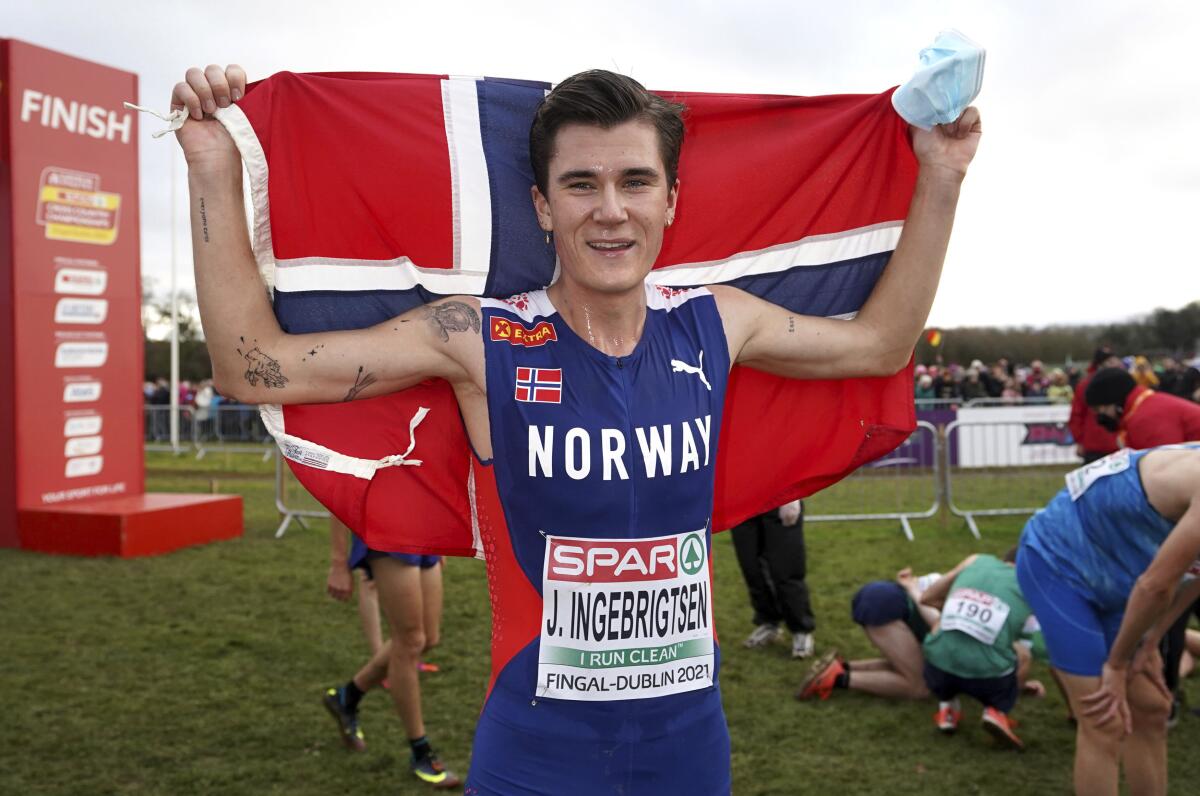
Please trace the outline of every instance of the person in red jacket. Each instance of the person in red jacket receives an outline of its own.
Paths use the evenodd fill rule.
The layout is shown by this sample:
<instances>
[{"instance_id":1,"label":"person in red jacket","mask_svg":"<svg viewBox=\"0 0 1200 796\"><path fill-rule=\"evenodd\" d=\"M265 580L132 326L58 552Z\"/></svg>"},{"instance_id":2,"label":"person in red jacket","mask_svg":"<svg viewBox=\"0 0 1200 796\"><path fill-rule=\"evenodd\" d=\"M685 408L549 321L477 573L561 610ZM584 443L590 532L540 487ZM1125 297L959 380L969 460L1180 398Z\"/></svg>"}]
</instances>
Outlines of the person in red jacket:
<instances>
[{"instance_id":1,"label":"person in red jacket","mask_svg":"<svg viewBox=\"0 0 1200 796\"><path fill-rule=\"evenodd\" d=\"M1084 396L1089 383L1097 371L1106 368L1116 368L1121 366L1121 359L1109 347L1102 347L1096 350L1086 376L1075 387L1068 426L1075 442L1076 454L1083 458L1085 465L1118 449L1116 433L1108 430L1093 420L1095 415L1088 406Z\"/></svg>"},{"instance_id":2,"label":"person in red jacket","mask_svg":"<svg viewBox=\"0 0 1200 796\"><path fill-rule=\"evenodd\" d=\"M1119 367L1097 371L1086 387L1085 400L1090 409L1095 412L1097 422L1109 430L1116 432L1124 447L1139 449L1200 440L1200 405L1175 396L1138 385L1133 376Z\"/></svg>"}]
</instances>

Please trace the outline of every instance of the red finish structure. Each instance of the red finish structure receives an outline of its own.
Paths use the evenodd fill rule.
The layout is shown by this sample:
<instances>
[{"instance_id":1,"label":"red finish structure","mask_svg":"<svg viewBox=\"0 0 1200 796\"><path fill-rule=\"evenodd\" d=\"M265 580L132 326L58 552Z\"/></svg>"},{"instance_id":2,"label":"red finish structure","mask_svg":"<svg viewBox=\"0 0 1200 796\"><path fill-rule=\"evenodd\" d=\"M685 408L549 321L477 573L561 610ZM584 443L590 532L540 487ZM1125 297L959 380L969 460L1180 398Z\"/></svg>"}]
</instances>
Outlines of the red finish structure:
<instances>
[{"instance_id":1,"label":"red finish structure","mask_svg":"<svg viewBox=\"0 0 1200 796\"><path fill-rule=\"evenodd\" d=\"M137 98L137 76L17 41L0 39L0 546L89 555L144 555L241 534L241 498L177 495L144 495L142 408L143 331L140 320L140 283L137 118L121 104Z\"/></svg>"},{"instance_id":2,"label":"red finish structure","mask_svg":"<svg viewBox=\"0 0 1200 796\"><path fill-rule=\"evenodd\" d=\"M236 495L151 494L74 503L54 508L23 510L20 514L21 547L49 553L132 557L157 554L188 546L240 536L242 532L242 499Z\"/></svg>"}]
</instances>

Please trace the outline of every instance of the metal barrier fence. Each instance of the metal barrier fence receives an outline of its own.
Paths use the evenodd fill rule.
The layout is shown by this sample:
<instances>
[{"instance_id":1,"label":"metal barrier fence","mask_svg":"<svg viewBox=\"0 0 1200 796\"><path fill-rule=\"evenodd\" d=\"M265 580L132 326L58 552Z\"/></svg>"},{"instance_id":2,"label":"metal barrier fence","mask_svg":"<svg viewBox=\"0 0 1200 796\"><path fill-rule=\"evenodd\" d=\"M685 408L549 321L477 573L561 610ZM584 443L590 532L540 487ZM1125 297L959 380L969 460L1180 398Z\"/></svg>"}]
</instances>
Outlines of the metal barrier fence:
<instances>
[{"instance_id":1,"label":"metal barrier fence","mask_svg":"<svg viewBox=\"0 0 1200 796\"><path fill-rule=\"evenodd\" d=\"M897 520L907 539L914 540L911 520L932 518L947 509L952 516L961 517L974 537L980 539L977 517L1031 514L1043 507L1063 485L1063 474L1079 465L1063 423L1056 420L990 421L984 416L952 421L941 427L924 420L918 422L913 434L892 453L855 471L844 480L806 499L805 518L811 522ZM282 518L275 535L282 538L293 521L308 529L307 520L329 518L329 514L302 488L281 456L275 455L275 505ZM883 509L870 512L861 510L865 505ZM277 450L271 445L268 456Z\"/></svg>"},{"instance_id":2,"label":"metal barrier fence","mask_svg":"<svg viewBox=\"0 0 1200 796\"><path fill-rule=\"evenodd\" d=\"M193 411L191 407L179 406L179 449L172 446L170 440L170 405L144 405L144 449L148 451L161 451L181 453L190 448L193 430Z\"/></svg>"},{"instance_id":3,"label":"metal barrier fence","mask_svg":"<svg viewBox=\"0 0 1200 796\"><path fill-rule=\"evenodd\" d=\"M261 420L256 406L237 404L222 404L215 407L198 408L189 406L180 406L179 436L180 444L177 450L169 444L170 409L168 405L144 405L144 448L148 451L173 451L177 453L194 450L197 460L210 453L248 453L261 455L264 461L270 457L275 447Z\"/></svg>"},{"instance_id":4,"label":"metal barrier fence","mask_svg":"<svg viewBox=\"0 0 1200 796\"><path fill-rule=\"evenodd\" d=\"M278 449L273 446L275 453L275 506L282 516L282 520L275 534L275 538L281 538L294 520L304 529L308 529L307 518L322 519L331 517L329 512L318 504L296 479L282 456L278 455ZM298 493L306 498L308 503L315 507L299 508L289 504L289 497Z\"/></svg>"},{"instance_id":5,"label":"metal barrier fence","mask_svg":"<svg viewBox=\"0 0 1200 796\"><path fill-rule=\"evenodd\" d=\"M910 520L934 517L941 508L942 455L937 428L931 422L919 421L912 435L892 453L858 469L842 481L806 500L806 521L841 521L898 520L905 535L910 541L914 539ZM870 513L854 510L865 505L884 505L888 505L889 510Z\"/></svg>"},{"instance_id":6,"label":"metal barrier fence","mask_svg":"<svg viewBox=\"0 0 1200 796\"><path fill-rule=\"evenodd\" d=\"M276 448L262 421L257 406L238 404L221 404L206 411L202 409L196 411L192 439L198 460L210 452L229 453L249 453L262 455L265 462Z\"/></svg>"},{"instance_id":7,"label":"metal barrier fence","mask_svg":"<svg viewBox=\"0 0 1200 796\"><path fill-rule=\"evenodd\" d=\"M963 518L972 534L980 539L976 517L1033 514L1045 505L1063 486L1063 474L1080 465L1064 423L1051 419L1043 421L992 421L984 418L953 421L945 428L944 441L947 462L945 484L946 504L953 515Z\"/></svg>"}]
</instances>

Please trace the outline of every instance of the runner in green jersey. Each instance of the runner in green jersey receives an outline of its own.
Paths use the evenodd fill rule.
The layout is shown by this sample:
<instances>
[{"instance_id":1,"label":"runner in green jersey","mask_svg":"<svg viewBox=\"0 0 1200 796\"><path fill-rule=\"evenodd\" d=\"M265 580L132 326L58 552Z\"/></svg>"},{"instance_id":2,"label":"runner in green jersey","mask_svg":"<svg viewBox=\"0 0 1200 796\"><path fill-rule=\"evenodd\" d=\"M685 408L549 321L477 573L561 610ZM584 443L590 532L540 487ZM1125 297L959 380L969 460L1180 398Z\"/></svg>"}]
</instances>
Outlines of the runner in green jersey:
<instances>
[{"instance_id":1,"label":"runner in green jersey","mask_svg":"<svg viewBox=\"0 0 1200 796\"><path fill-rule=\"evenodd\" d=\"M1008 715L1015 706L1019 691L1017 642L1031 613L1018 585L1014 567L992 555L971 555L921 595L921 603L942 610L939 627L922 642L925 659L924 677L927 687L940 700L935 720L940 730L949 733L956 730L962 715L957 696L967 694L984 705L983 723L986 730L1009 746L1023 749L1023 744L1013 731Z\"/></svg>"}]
</instances>

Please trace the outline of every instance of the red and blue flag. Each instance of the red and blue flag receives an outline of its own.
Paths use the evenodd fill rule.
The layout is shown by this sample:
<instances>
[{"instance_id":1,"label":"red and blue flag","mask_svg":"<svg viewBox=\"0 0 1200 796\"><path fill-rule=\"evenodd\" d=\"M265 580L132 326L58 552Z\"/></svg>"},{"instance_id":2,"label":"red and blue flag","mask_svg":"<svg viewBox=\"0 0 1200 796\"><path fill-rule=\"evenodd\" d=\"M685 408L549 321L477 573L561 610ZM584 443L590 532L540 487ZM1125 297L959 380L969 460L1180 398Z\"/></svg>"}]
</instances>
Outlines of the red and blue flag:
<instances>
[{"instance_id":1,"label":"red and blue flag","mask_svg":"<svg viewBox=\"0 0 1200 796\"><path fill-rule=\"evenodd\" d=\"M366 327L445 295L470 294L513 299L552 282L556 263L532 212L528 133L533 111L550 85L526 81L419 75L282 73L253 85L235 108L221 114L247 161L255 210L253 245L283 329L294 334ZM861 307L887 263L902 230L917 172L905 124L891 108L890 93L809 97L658 92L688 106L676 219L649 280L667 289L721 283L739 287L798 313L849 319ZM375 549L481 555L470 450L450 387L435 379L394 395L342 404L283 407L282 418L292 469L302 483ZM719 453L714 527L719 529L826 486L906 440L914 424L910 370L888 378L796 382L737 366L730 381ZM421 466L385 466L369 478L311 464L323 457L304 454L303 444L369 463L409 450ZM539 375L529 383L531 399L551 394Z\"/></svg>"}]
</instances>

